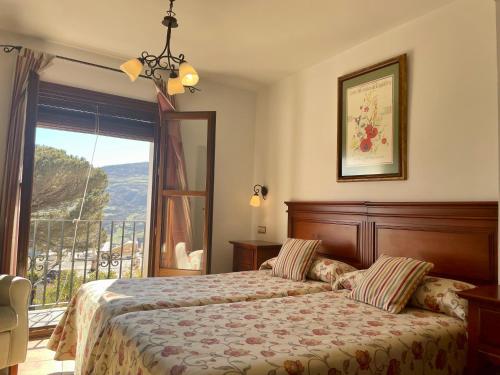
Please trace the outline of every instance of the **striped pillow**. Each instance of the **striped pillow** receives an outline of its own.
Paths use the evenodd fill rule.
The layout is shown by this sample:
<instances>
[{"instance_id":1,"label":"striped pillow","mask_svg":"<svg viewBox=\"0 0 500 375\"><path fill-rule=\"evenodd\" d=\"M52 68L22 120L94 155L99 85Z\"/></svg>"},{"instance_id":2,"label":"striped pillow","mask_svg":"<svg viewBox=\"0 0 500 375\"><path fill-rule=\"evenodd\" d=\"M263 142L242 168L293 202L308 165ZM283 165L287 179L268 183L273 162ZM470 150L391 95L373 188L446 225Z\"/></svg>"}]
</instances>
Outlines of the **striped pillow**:
<instances>
[{"instance_id":1,"label":"striped pillow","mask_svg":"<svg viewBox=\"0 0 500 375\"><path fill-rule=\"evenodd\" d=\"M348 297L349 298L363 302L393 313L398 313L403 309L413 293L420 283L425 275L432 269L433 264L410 258L400 257L393 257L382 255L365 273L363 279L357 287L352 290Z\"/></svg>"},{"instance_id":2,"label":"striped pillow","mask_svg":"<svg viewBox=\"0 0 500 375\"><path fill-rule=\"evenodd\" d=\"M272 271L272 275L297 281L302 281L306 279L306 275L314 258L315 252L322 242L319 240L312 240L292 239L288 238L285 242L282 247L274 264Z\"/></svg>"}]
</instances>

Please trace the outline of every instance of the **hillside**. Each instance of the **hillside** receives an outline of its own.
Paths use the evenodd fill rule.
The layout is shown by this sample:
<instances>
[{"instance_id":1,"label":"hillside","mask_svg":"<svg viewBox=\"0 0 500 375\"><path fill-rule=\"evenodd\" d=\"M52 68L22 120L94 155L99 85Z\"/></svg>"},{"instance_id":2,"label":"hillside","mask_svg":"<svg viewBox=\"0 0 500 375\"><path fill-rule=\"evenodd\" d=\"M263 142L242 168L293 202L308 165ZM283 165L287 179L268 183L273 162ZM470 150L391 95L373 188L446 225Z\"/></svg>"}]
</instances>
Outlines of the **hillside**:
<instances>
[{"instance_id":1,"label":"hillside","mask_svg":"<svg viewBox=\"0 0 500 375\"><path fill-rule=\"evenodd\" d=\"M110 196L109 204L104 208L104 218L116 220L145 220L146 216L149 162L143 162L137 163L114 165L100 167L108 175L108 186L106 190Z\"/></svg>"}]
</instances>

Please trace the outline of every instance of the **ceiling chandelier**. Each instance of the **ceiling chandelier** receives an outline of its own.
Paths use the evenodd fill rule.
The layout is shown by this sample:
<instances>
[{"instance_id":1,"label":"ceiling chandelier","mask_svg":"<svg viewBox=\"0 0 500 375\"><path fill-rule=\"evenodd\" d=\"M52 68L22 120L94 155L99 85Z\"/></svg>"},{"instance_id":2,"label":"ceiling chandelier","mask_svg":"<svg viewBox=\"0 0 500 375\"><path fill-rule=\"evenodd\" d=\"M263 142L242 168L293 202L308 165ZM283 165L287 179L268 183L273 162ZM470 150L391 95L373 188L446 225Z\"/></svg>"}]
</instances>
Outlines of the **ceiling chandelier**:
<instances>
[{"instance_id":1,"label":"ceiling chandelier","mask_svg":"<svg viewBox=\"0 0 500 375\"><path fill-rule=\"evenodd\" d=\"M194 86L198 83L199 79L198 73L185 59L184 53L175 56L171 53L170 46L172 29L178 27L178 23L173 10L173 2L176 0L170 0L170 6L168 11L162 22L163 25L167 27L166 44L162 52L157 56L151 54L146 51L142 52L140 57L132 59L122 64L120 68L133 82L139 77L143 70L146 77L157 79L161 78L159 71L165 71L169 73L169 77L167 85L167 91L169 95L172 95L184 93L186 87L191 92L197 90Z\"/></svg>"}]
</instances>

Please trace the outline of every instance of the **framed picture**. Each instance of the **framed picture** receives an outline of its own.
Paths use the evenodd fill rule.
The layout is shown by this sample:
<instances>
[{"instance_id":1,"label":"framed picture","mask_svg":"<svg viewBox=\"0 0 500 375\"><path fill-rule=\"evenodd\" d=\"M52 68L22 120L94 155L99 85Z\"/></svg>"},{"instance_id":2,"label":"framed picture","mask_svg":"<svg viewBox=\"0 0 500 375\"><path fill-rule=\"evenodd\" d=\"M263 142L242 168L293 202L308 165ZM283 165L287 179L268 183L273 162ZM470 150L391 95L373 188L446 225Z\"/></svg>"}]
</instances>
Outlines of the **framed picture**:
<instances>
[{"instance_id":1,"label":"framed picture","mask_svg":"<svg viewBox=\"0 0 500 375\"><path fill-rule=\"evenodd\" d=\"M343 76L338 78L337 181L341 182L346 181L400 180L406 179L407 168L406 147L407 95L407 75L406 54L405 54Z\"/></svg>"}]
</instances>

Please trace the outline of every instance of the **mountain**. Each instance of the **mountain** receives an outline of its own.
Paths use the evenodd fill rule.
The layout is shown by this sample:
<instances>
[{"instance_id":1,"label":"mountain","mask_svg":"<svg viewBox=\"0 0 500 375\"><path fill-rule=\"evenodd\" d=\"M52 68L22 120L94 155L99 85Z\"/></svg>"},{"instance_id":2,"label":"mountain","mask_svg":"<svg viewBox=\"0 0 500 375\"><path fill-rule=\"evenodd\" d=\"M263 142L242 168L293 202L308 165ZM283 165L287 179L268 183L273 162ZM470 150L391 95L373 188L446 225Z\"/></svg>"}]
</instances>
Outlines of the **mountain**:
<instances>
[{"instance_id":1,"label":"mountain","mask_svg":"<svg viewBox=\"0 0 500 375\"><path fill-rule=\"evenodd\" d=\"M110 199L104 210L104 219L123 220L146 220L149 162L142 162L140 163L134 163L104 166L100 168L108 175L108 186L106 190L110 194Z\"/></svg>"}]
</instances>

